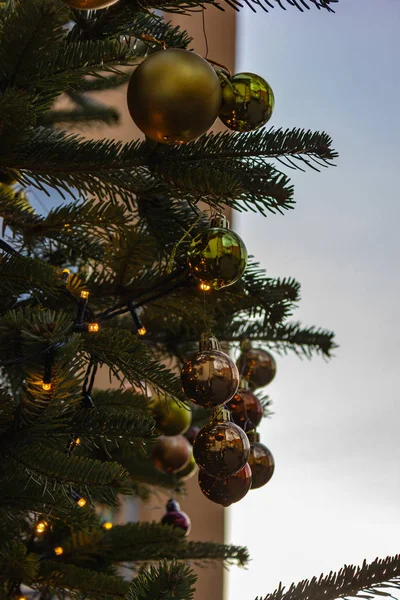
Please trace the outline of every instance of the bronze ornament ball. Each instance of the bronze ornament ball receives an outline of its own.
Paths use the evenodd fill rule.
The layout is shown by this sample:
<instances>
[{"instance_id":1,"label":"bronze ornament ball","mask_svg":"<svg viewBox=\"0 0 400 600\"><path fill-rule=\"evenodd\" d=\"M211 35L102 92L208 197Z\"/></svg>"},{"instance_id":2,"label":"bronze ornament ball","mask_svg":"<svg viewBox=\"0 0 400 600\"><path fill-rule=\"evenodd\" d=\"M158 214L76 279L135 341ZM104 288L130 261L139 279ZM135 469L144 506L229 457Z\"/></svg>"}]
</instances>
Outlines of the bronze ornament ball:
<instances>
[{"instance_id":1,"label":"bronze ornament ball","mask_svg":"<svg viewBox=\"0 0 400 600\"><path fill-rule=\"evenodd\" d=\"M252 479L251 470L247 462L241 470L225 479L218 479L209 475L204 470L199 470L198 480L200 489L205 496L210 500L225 507L229 506L233 503L240 501L246 495L250 488Z\"/></svg>"},{"instance_id":2,"label":"bronze ornament ball","mask_svg":"<svg viewBox=\"0 0 400 600\"><path fill-rule=\"evenodd\" d=\"M239 426L245 431L251 430L258 426L263 416L263 408L261 402L253 392L249 389L238 389L237 392L227 405L227 407L231 413L231 418L233 422Z\"/></svg>"},{"instance_id":3,"label":"bronze ornament ball","mask_svg":"<svg viewBox=\"0 0 400 600\"><path fill-rule=\"evenodd\" d=\"M102 9L110 6L117 3L120 0L63 0L69 7L81 10L89 10Z\"/></svg>"},{"instance_id":4,"label":"bronze ornament ball","mask_svg":"<svg viewBox=\"0 0 400 600\"><path fill-rule=\"evenodd\" d=\"M257 489L269 482L273 475L275 467L274 457L268 448L260 442L258 437L258 441L251 441L250 455L248 461L252 474L252 480L251 489Z\"/></svg>"},{"instance_id":5,"label":"bronze ornament ball","mask_svg":"<svg viewBox=\"0 0 400 600\"><path fill-rule=\"evenodd\" d=\"M220 350L204 350L196 353L193 357L185 360L181 373L181 378L182 388L186 396L195 403L205 408L212 408L223 404L230 400L235 393L237 389L239 381L239 374L236 365L229 356Z\"/></svg>"},{"instance_id":6,"label":"bronze ornament ball","mask_svg":"<svg viewBox=\"0 0 400 600\"><path fill-rule=\"evenodd\" d=\"M157 428L162 434L169 436L174 436L184 434L189 428L191 424L191 420L192 416L190 408L182 403L179 403L171 398L163 398L155 396L157 397L152 398L150 404L153 418L155 419Z\"/></svg>"},{"instance_id":7,"label":"bronze ornament ball","mask_svg":"<svg viewBox=\"0 0 400 600\"><path fill-rule=\"evenodd\" d=\"M128 106L132 119L142 132L152 140L164 144L183 144L194 140L206 132L213 124L218 115L222 100L222 92L219 79L215 71L208 62L196 53L181 49L169 49L156 52L144 60L133 73L128 88Z\"/></svg>"},{"instance_id":8,"label":"bronze ornament ball","mask_svg":"<svg viewBox=\"0 0 400 600\"><path fill-rule=\"evenodd\" d=\"M176 475L179 479L181 481L186 481L193 477L198 471L198 467L193 455L191 452L191 456L189 461L187 465L179 471Z\"/></svg>"},{"instance_id":9,"label":"bronze ornament ball","mask_svg":"<svg viewBox=\"0 0 400 600\"><path fill-rule=\"evenodd\" d=\"M222 92L222 104L219 116L223 123L229 128L235 131L242 132L252 131L261 127L268 122L272 114L275 102L273 90L265 79L253 73L240 73L235 75L223 85Z\"/></svg>"},{"instance_id":10,"label":"bronze ornament ball","mask_svg":"<svg viewBox=\"0 0 400 600\"><path fill-rule=\"evenodd\" d=\"M154 466L159 470L171 474L176 473L185 468L189 462L192 454L192 449L189 443L184 436L181 435L177 436L161 436L152 448L151 454Z\"/></svg>"},{"instance_id":11,"label":"bronze ornament ball","mask_svg":"<svg viewBox=\"0 0 400 600\"><path fill-rule=\"evenodd\" d=\"M193 450L194 457L200 469L204 470L208 474L214 477L221 478L226 478L243 468L248 459L250 451L250 444L246 435L240 427L229 421L224 422L212 421L202 428L194 441Z\"/></svg>"},{"instance_id":12,"label":"bronze ornament ball","mask_svg":"<svg viewBox=\"0 0 400 600\"><path fill-rule=\"evenodd\" d=\"M256 389L268 385L275 377L277 368L275 360L269 352L262 349L250 348L243 351L237 362L238 368L243 378L247 380L251 389Z\"/></svg>"},{"instance_id":13,"label":"bronze ornament ball","mask_svg":"<svg viewBox=\"0 0 400 600\"><path fill-rule=\"evenodd\" d=\"M226 227L214 226L212 226L199 233L192 241L189 248L187 257L189 266L193 274L201 283L209 286L213 289L218 290L231 285L238 281L243 274L246 268L248 255L245 245L240 236Z\"/></svg>"}]
</instances>

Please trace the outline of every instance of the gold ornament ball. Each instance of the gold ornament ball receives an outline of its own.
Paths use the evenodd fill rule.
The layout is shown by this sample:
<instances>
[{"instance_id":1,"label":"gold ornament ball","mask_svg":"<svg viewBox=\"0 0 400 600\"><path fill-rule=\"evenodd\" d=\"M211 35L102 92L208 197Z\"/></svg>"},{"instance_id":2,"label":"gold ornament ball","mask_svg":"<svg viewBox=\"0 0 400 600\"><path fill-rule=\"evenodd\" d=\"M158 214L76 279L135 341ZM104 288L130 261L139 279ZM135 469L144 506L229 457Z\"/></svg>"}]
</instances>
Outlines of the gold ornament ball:
<instances>
[{"instance_id":1,"label":"gold ornament ball","mask_svg":"<svg viewBox=\"0 0 400 600\"><path fill-rule=\"evenodd\" d=\"M274 358L268 351L261 349L250 348L243 351L237 362L238 368L244 379L248 381L251 389L256 389L268 385L274 378L276 374L276 363Z\"/></svg>"},{"instance_id":2,"label":"gold ornament ball","mask_svg":"<svg viewBox=\"0 0 400 600\"><path fill-rule=\"evenodd\" d=\"M171 437L163 436L156 442L152 448L152 458L154 466L159 470L171 474L176 473L185 468L188 463L189 463L192 449L189 443L183 435Z\"/></svg>"},{"instance_id":3,"label":"gold ornament ball","mask_svg":"<svg viewBox=\"0 0 400 600\"><path fill-rule=\"evenodd\" d=\"M224 422L216 421L212 421L202 428L196 437L193 447L193 454L198 466L208 474L214 477L221 478L226 478L243 468L248 459L250 451L250 444L246 435L241 428L229 421Z\"/></svg>"},{"instance_id":4,"label":"gold ornament ball","mask_svg":"<svg viewBox=\"0 0 400 600\"><path fill-rule=\"evenodd\" d=\"M128 106L132 119L142 132L152 140L164 144L182 144L194 140L206 132L213 124L218 115L221 106L222 96L221 85L215 71L206 60L194 53L183 49L169 49L156 52L144 60L133 73L128 88Z\"/></svg>"},{"instance_id":5,"label":"gold ornament ball","mask_svg":"<svg viewBox=\"0 0 400 600\"><path fill-rule=\"evenodd\" d=\"M250 455L248 461L252 474L252 480L251 489L257 489L269 482L273 475L275 467L275 464L273 456L269 449L259 441L251 441Z\"/></svg>"},{"instance_id":6,"label":"gold ornament ball","mask_svg":"<svg viewBox=\"0 0 400 600\"><path fill-rule=\"evenodd\" d=\"M239 373L235 364L229 356L220 350L205 350L197 352L192 358L185 360L181 373L181 381L183 390L186 396L195 403L205 408L212 408L223 404L230 400L237 390L239 381Z\"/></svg>"},{"instance_id":7,"label":"gold ornament ball","mask_svg":"<svg viewBox=\"0 0 400 600\"><path fill-rule=\"evenodd\" d=\"M229 229L217 227L213 227L202 232L195 237L191 243L188 252L188 264L193 274L201 283L206 284L217 290L231 285L238 281L245 271L247 264L247 250L242 240L239 235Z\"/></svg>"},{"instance_id":8,"label":"gold ornament ball","mask_svg":"<svg viewBox=\"0 0 400 600\"><path fill-rule=\"evenodd\" d=\"M69 7L82 10L89 10L102 9L110 6L117 3L120 0L63 0Z\"/></svg>"},{"instance_id":9,"label":"gold ornament ball","mask_svg":"<svg viewBox=\"0 0 400 600\"><path fill-rule=\"evenodd\" d=\"M275 100L272 89L266 80L256 74L250 73L240 73L235 75L223 86L222 93L222 106L219 115L220 118L227 127L233 130L241 132L253 131L261 127L268 122L273 112Z\"/></svg>"},{"instance_id":10,"label":"gold ornament ball","mask_svg":"<svg viewBox=\"0 0 400 600\"><path fill-rule=\"evenodd\" d=\"M225 479L218 479L209 475L204 471L200 469L198 478L199 486L203 494L210 500L225 507L229 506L233 503L240 501L246 495L250 488L252 479L251 470L247 462L244 467L236 473Z\"/></svg>"},{"instance_id":11,"label":"gold ornament ball","mask_svg":"<svg viewBox=\"0 0 400 600\"><path fill-rule=\"evenodd\" d=\"M157 429L166 436L174 436L183 434L190 428L192 416L190 408L171 399L156 397L151 400L151 408L153 416L156 422Z\"/></svg>"}]
</instances>

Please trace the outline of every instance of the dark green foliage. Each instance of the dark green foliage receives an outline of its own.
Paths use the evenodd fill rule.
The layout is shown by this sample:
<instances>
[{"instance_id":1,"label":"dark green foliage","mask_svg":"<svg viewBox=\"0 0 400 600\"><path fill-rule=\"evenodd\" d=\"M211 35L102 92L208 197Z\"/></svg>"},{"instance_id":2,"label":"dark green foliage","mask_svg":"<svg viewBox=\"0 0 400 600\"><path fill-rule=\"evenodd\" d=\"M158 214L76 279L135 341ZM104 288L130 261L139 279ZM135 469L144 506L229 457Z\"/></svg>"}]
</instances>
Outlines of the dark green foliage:
<instances>
[{"instance_id":1,"label":"dark green foliage","mask_svg":"<svg viewBox=\"0 0 400 600\"><path fill-rule=\"evenodd\" d=\"M140 574L132 583L127 596L127 600L158 600L162 598L166 600L192 600L194 597L194 585L196 581L196 576L190 568L184 564L173 561L169 562L166 561L160 564L158 568L152 567Z\"/></svg>"},{"instance_id":2,"label":"dark green foliage","mask_svg":"<svg viewBox=\"0 0 400 600\"><path fill-rule=\"evenodd\" d=\"M377 559L369 564L365 560L361 567L346 565L337 573L332 572L326 576L322 574L319 578L315 577L310 580L303 580L297 584L293 584L286 590L282 585L272 593L265 596L263 600L319 600L323 599L332 600L339 598L346 598L357 597L367 599L371 599L377 596L384 596L393 598L392 591L400 588L400 554L384 559Z\"/></svg>"}]
</instances>

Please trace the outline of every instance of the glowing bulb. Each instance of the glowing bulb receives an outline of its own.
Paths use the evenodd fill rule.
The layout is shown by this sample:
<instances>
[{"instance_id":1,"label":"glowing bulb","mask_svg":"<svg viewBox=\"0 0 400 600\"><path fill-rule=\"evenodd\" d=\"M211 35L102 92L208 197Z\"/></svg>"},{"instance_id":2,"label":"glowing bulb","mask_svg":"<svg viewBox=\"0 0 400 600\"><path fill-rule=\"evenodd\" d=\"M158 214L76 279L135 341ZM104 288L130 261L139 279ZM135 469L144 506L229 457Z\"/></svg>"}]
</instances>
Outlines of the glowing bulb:
<instances>
[{"instance_id":1,"label":"glowing bulb","mask_svg":"<svg viewBox=\"0 0 400 600\"><path fill-rule=\"evenodd\" d=\"M75 443L76 445L80 445L81 444L81 440L79 437L75 439Z\"/></svg>"},{"instance_id":2,"label":"glowing bulb","mask_svg":"<svg viewBox=\"0 0 400 600\"><path fill-rule=\"evenodd\" d=\"M146 328L143 326L138 330L138 334L141 336L145 335L147 332Z\"/></svg>"},{"instance_id":3,"label":"glowing bulb","mask_svg":"<svg viewBox=\"0 0 400 600\"><path fill-rule=\"evenodd\" d=\"M43 390L48 391L50 391L52 386L51 387L51 383L48 383L42 382L42 386Z\"/></svg>"},{"instance_id":4,"label":"glowing bulb","mask_svg":"<svg viewBox=\"0 0 400 600\"><path fill-rule=\"evenodd\" d=\"M84 290L82 291L81 292L81 298L86 299L88 299L89 295L89 291Z\"/></svg>"},{"instance_id":5,"label":"glowing bulb","mask_svg":"<svg viewBox=\"0 0 400 600\"><path fill-rule=\"evenodd\" d=\"M21 595L21 596L18 597L18 600L27 600L27 598L26 597Z\"/></svg>"},{"instance_id":6,"label":"glowing bulb","mask_svg":"<svg viewBox=\"0 0 400 600\"><path fill-rule=\"evenodd\" d=\"M200 286L199 286L202 291L209 291L211 290L211 286L209 284L205 283L201 283Z\"/></svg>"},{"instance_id":7,"label":"glowing bulb","mask_svg":"<svg viewBox=\"0 0 400 600\"><path fill-rule=\"evenodd\" d=\"M36 526L36 532L39 534L43 533L46 529L48 525L49 524L45 521L39 521Z\"/></svg>"},{"instance_id":8,"label":"glowing bulb","mask_svg":"<svg viewBox=\"0 0 400 600\"><path fill-rule=\"evenodd\" d=\"M85 498L82 497L77 500L77 504L78 506L83 507L85 506L87 502Z\"/></svg>"},{"instance_id":9,"label":"glowing bulb","mask_svg":"<svg viewBox=\"0 0 400 600\"><path fill-rule=\"evenodd\" d=\"M98 332L99 330L99 324L97 323L89 323L88 326L88 331L91 332Z\"/></svg>"},{"instance_id":10,"label":"glowing bulb","mask_svg":"<svg viewBox=\"0 0 400 600\"><path fill-rule=\"evenodd\" d=\"M63 269L62 273L66 275L69 275L70 274L70 270L68 268L64 268L66 269Z\"/></svg>"},{"instance_id":11,"label":"glowing bulb","mask_svg":"<svg viewBox=\"0 0 400 600\"><path fill-rule=\"evenodd\" d=\"M54 553L58 556L62 555L64 552L64 551L63 547L59 546L54 548Z\"/></svg>"},{"instance_id":12,"label":"glowing bulb","mask_svg":"<svg viewBox=\"0 0 400 600\"><path fill-rule=\"evenodd\" d=\"M113 528L113 523L106 521L108 522L104 522L102 526L104 529L109 530Z\"/></svg>"}]
</instances>

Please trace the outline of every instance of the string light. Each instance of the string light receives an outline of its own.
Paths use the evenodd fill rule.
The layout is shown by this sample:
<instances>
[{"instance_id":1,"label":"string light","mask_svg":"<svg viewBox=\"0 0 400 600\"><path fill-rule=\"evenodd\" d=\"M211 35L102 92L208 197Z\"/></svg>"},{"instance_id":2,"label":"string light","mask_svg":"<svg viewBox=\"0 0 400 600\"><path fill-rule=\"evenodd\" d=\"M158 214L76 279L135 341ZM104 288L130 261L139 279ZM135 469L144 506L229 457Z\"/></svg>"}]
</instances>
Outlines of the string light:
<instances>
[{"instance_id":1,"label":"string light","mask_svg":"<svg viewBox=\"0 0 400 600\"><path fill-rule=\"evenodd\" d=\"M83 507L85 506L87 502L85 498L81 497L77 502L77 504L79 507Z\"/></svg>"},{"instance_id":2,"label":"string light","mask_svg":"<svg viewBox=\"0 0 400 600\"><path fill-rule=\"evenodd\" d=\"M147 333L147 331L142 322L131 300L129 300L128 303L128 308L130 312L135 325L136 326L138 335L143 336Z\"/></svg>"},{"instance_id":3,"label":"string light","mask_svg":"<svg viewBox=\"0 0 400 600\"><path fill-rule=\"evenodd\" d=\"M45 521L39 521L36 525L36 531L38 534L42 534L47 529L48 525L49 524Z\"/></svg>"},{"instance_id":4,"label":"string light","mask_svg":"<svg viewBox=\"0 0 400 600\"><path fill-rule=\"evenodd\" d=\"M64 551L63 547L59 546L54 548L54 553L58 556L62 555L64 552Z\"/></svg>"},{"instance_id":5,"label":"string light","mask_svg":"<svg viewBox=\"0 0 400 600\"><path fill-rule=\"evenodd\" d=\"M62 270L61 277L65 284L67 282L71 272L70 271L68 268L66 268Z\"/></svg>"},{"instance_id":6,"label":"string light","mask_svg":"<svg viewBox=\"0 0 400 600\"><path fill-rule=\"evenodd\" d=\"M200 290L205 291L206 291L206 292L211 290L211 285L210 285L206 283L200 283Z\"/></svg>"},{"instance_id":7,"label":"string light","mask_svg":"<svg viewBox=\"0 0 400 600\"><path fill-rule=\"evenodd\" d=\"M18 600L27 600L27 598L25 596L21 595L19 597L18 595Z\"/></svg>"},{"instance_id":8,"label":"string light","mask_svg":"<svg viewBox=\"0 0 400 600\"><path fill-rule=\"evenodd\" d=\"M79 507L83 507L87 504L87 500L79 494L76 491L72 490L71 495L72 498Z\"/></svg>"},{"instance_id":9,"label":"string light","mask_svg":"<svg viewBox=\"0 0 400 600\"><path fill-rule=\"evenodd\" d=\"M143 325L139 330L138 328L138 333L141 337L142 336L146 335L147 331L145 327Z\"/></svg>"},{"instance_id":10,"label":"string light","mask_svg":"<svg viewBox=\"0 0 400 600\"><path fill-rule=\"evenodd\" d=\"M99 330L99 324L97 323L89 323L88 326L88 331L91 332L98 332Z\"/></svg>"},{"instance_id":11,"label":"string light","mask_svg":"<svg viewBox=\"0 0 400 600\"><path fill-rule=\"evenodd\" d=\"M79 437L75 439L75 445L79 445L81 444L81 440Z\"/></svg>"},{"instance_id":12,"label":"string light","mask_svg":"<svg viewBox=\"0 0 400 600\"><path fill-rule=\"evenodd\" d=\"M80 295L82 299L86 299L86 301L89 297L90 292L86 290L82 290Z\"/></svg>"},{"instance_id":13,"label":"string light","mask_svg":"<svg viewBox=\"0 0 400 600\"><path fill-rule=\"evenodd\" d=\"M54 361L54 352L50 349L46 351L45 358L44 372L42 384L42 388L46 391L50 391L52 387L52 373Z\"/></svg>"},{"instance_id":14,"label":"string light","mask_svg":"<svg viewBox=\"0 0 400 600\"><path fill-rule=\"evenodd\" d=\"M43 381L42 384L42 389L45 391L50 391L52 387L52 384L51 383L47 383Z\"/></svg>"},{"instance_id":15,"label":"string light","mask_svg":"<svg viewBox=\"0 0 400 600\"><path fill-rule=\"evenodd\" d=\"M113 523L108 521L107 521L103 523L102 527L106 530L111 530L113 527Z\"/></svg>"}]
</instances>

